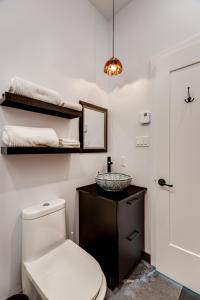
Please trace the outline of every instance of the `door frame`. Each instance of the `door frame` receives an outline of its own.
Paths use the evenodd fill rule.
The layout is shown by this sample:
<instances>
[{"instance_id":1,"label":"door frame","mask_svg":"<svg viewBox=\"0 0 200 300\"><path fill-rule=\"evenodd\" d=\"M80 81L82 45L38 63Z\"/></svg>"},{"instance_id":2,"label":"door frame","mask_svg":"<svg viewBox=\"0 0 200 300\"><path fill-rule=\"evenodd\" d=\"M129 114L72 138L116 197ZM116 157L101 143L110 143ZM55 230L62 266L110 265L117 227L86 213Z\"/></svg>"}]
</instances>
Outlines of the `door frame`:
<instances>
[{"instance_id":1,"label":"door frame","mask_svg":"<svg viewBox=\"0 0 200 300\"><path fill-rule=\"evenodd\" d=\"M200 46L200 33L187 40L183 42L172 48L162 52L156 56L151 59L151 68L153 76L152 81L153 88L152 101L153 105L152 110L153 114L152 129L152 137L153 145L152 149L153 167L153 182L151 192L151 235L151 263L157 268L157 255L156 251L157 245L156 231L157 225L158 212L157 212L159 197L159 192L157 180L162 177L168 180L169 176L169 170L164 170L161 174L158 167L159 158L158 157L159 142L157 133L159 126L159 119L158 102L159 100L158 91L159 79L166 80L166 88L164 92L164 96L169 105L170 101L169 78L170 72L183 68L183 66L187 67L191 65L191 61L194 61L194 63L200 62L200 51L198 55L193 52L194 47Z\"/></svg>"}]
</instances>

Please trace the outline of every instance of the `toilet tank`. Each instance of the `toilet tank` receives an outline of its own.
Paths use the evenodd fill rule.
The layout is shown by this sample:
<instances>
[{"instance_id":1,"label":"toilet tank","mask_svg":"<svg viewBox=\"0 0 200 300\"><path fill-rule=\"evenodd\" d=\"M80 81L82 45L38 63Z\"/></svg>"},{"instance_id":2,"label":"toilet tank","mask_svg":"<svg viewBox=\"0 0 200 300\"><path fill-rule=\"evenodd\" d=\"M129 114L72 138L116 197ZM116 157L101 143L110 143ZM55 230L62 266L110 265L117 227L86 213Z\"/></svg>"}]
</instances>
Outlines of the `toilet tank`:
<instances>
[{"instance_id":1,"label":"toilet tank","mask_svg":"<svg viewBox=\"0 0 200 300\"><path fill-rule=\"evenodd\" d=\"M66 240L66 226L65 203L65 199L55 199L57 200L51 201L27 208L22 211L22 261L27 262L32 261L40 257L48 252Z\"/></svg>"}]
</instances>

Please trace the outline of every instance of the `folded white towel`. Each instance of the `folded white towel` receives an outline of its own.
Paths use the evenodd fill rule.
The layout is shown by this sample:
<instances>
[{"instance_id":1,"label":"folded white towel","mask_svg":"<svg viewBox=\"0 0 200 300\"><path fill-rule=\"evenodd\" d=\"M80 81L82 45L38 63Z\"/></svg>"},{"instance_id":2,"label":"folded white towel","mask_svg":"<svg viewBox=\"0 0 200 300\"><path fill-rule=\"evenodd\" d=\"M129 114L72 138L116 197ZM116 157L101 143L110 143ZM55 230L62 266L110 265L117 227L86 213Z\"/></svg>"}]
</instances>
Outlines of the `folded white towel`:
<instances>
[{"instance_id":1,"label":"folded white towel","mask_svg":"<svg viewBox=\"0 0 200 300\"><path fill-rule=\"evenodd\" d=\"M59 139L59 145L62 147L66 147L67 149L67 147L71 148L75 147L73 148L80 148L80 142L78 140L74 140L65 138L61 139Z\"/></svg>"},{"instance_id":2,"label":"folded white towel","mask_svg":"<svg viewBox=\"0 0 200 300\"><path fill-rule=\"evenodd\" d=\"M18 77L11 78L9 91L16 94L21 95L39 100L57 105L62 105L61 97L60 94L55 91L52 90L39 85L28 81Z\"/></svg>"},{"instance_id":3,"label":"folded white towel","mask_svg":"<svg viewBox=\"0 0 200 300\"><path fill-rule=\"evenodd\" d=\"M80 144L80 141L73 139L63 138L58 139L63 143L72 144Z\"/></svg>"},{"instance_id":4,"label":"folded white towel","mask_svg":"<svg viewBox=\"0 0 200 300\"><path fill-rule=\"evenodd\" d=\"M80 148L80 145L71 145L63 144L59 146L62 148Z\"/></svg>"},{"instance_id":5,"label":"folded white towel","mask_svg":"<svg viewBox=\"0 0 200 300\"><path fill-rule=\"evenodd\" d=\"M2 135L2 142L9 147L44 147L58 147L59 145L59 140L54 129L50 128L36 128L30 127L16 126L12 126L6 125L4 128Z\"/></svg>"}]
</instances>

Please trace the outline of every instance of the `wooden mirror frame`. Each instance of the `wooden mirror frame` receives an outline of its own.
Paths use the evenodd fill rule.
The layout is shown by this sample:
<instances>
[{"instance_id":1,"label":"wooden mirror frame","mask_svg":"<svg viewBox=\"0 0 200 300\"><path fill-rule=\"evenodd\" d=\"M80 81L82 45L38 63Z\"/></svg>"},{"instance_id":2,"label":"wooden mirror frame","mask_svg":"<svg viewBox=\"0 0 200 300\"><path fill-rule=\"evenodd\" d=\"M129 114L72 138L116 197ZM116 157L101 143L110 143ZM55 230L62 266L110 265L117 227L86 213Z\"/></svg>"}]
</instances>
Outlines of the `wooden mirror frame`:
<instances>
[{"instance_id":1,"label":"wooden mirror frame","mask_svg":"<svg viewBox=\"0 0 200 300\"><path fill-rule=\"evenodd\" d=\"M107 152L108 150L108 141L107 143L108 135L108 110L105 108L83 101L79 101L79 102L83 107L82 113L80 118L79 119L79 136L81 149L83 153L90 153ZM86 108L104 113L104 147L102 148L96 148L84 149L84 108Z\"/></svg>"}]
</instances>

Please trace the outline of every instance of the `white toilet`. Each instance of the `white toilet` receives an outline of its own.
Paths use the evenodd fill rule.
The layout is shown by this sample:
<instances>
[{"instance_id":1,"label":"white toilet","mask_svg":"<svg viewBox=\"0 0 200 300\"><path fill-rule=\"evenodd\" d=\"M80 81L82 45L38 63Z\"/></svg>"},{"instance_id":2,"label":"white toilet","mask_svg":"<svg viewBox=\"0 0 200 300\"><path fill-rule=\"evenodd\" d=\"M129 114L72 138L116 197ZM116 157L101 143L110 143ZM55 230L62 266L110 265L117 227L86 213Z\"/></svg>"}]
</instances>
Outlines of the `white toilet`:
<instances>
[{"instance_id":1,"label":"white toilet","mask_svg":"<svg viewBox=\"0 0 200 300\"><path fill-rule=\"evenodd\" d=\"M65 200L61 199L60 199L28 208L23 210L22 215L22 276L23 292L29 296L30 300L36 300L40 299L45 300L104 300L106 292L106 280L99 264L94 258L73 242L66 238Z\"/></svg>"}]
</instances>

